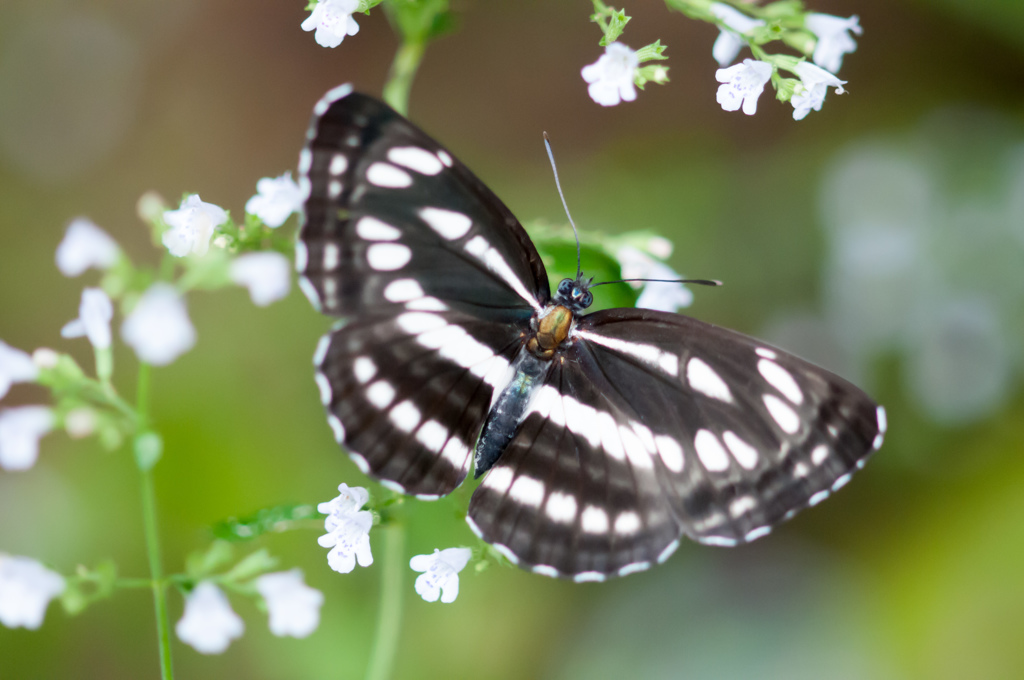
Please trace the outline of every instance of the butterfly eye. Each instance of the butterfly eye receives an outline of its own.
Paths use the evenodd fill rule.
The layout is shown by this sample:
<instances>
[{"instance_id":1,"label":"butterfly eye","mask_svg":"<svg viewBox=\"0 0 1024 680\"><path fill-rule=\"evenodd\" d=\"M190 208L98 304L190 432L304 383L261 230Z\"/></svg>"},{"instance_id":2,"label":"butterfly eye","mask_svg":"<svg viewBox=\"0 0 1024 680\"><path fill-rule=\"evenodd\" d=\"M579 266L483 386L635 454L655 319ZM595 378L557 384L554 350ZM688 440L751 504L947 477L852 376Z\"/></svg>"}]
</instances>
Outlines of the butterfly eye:
<instances>
[{"instance_id":1,"label":"butterfly eye","mask_svg":"<svg viewBox=\"0 0 1024 680\"><path fill-rule=\"evenodd\" d=\"M573 292L573 286L574 282L570 279L563 279L559 284L558 289L558 293L563 296L568 296Z\"/></svg>"},{"instance_id":2,"label":"butterfly eye","mask_svg":"<svg viewBox=\"0 0 1024 680\"><path fill-rule=\"evenodd\" d=\"M593 301L593 297L592 293L588 291L582 296L581 301L581 305L585 308L590 306Z\"/></svg>"}]
</instances>

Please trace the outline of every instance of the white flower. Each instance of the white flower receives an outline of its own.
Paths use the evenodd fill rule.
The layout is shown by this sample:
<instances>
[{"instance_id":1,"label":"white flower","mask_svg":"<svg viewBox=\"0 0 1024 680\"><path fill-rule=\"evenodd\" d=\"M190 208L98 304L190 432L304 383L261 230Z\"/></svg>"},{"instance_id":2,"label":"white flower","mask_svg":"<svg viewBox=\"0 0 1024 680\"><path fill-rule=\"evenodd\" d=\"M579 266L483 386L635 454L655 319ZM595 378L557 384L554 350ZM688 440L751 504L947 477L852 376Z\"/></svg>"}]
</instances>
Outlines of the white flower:
<instances>
[{"instance_id":1,"label":"white flower","mask_svg":"<svg viewBox=\"0 0 1024 680\"><path fill-rule=\"evenodd\" d=\"M292 177L290 171L276 178L262 178L257 183L257 194L251 197L246 204L246 212L258 216L268 227L275 228L280 227L291 214L301 209L305 197L299 186Z\"/></svg>"},{"instance_id":2,"label":"white flower","mask_svg":"<svg viewBox=\"0 0 1024 680\"><path fill-rule=\"evenodd\" d=\"M92 345L97 349L106 349L110 347L111 341L110 321L113 315L113 306L109 297L103 290L95 288L87 288L83 290L79 311L79 317L65 325L61 331L61 335L66 338L88 337Z\"/></svg>"},{"instance_id":3,"label":"white flower","mask_svg":"<svg viewBox=\"0 0 1024 680\"><path fill-rule=\"evenodd\" d=\"M186 596L184 614L176 624L175 631L181 640L203 654L219 654L224 652L232 640L241 636L244 631L244 623L232 609L226 596L217 586L208 581L202 581Z\"/></svg>"},{"instance_id":4,"label":"white flower","mask_svg":"<svg viewBox=\"0 0 1024 680\"><path fill-rule=\"evenodd\" d=\"M106 269L116 263L120 253L120 249L116 242L104 231L86 218L77 218L70 223L64 236L56 251L56 264L61 273L69 277L78 276L91 267Z\"/></svg>"},{"instance_id":5,"label":"white flower","mask_svg":"<svg viewBox=\"0 0 1024 680\"><path fill-rule=\"evenodd\" d=\"M88 436L94 433L96 429L96 415L94 411L87 407L78 407L68 412L64 417L64 427L69 436L76 439L80 439Z\"/></svg>"},{"instance_id":6,"label":"white flower","mask_svg":"<svg viewBox=\"0 0 1024 680\"><path fill-rule=\"evenodd\" d=\"M841 66L844 54L854 52L858 46L849 31L861 36L862 32L858 16L843 18L826 14L808 13L805 19L805 27L816 35L818 40L813 55L814 63L836 74Z\"/></svg>"},{"instance_id":7,"label":"white flower","mask_svg":"<svg viewBox=\"0 0 1024 680\"><path fill-rule=\"evenodd\" d=\"M184 301L171 285L164 283L155 283L144 293L132 311L124 321L121 328L122 339L134 349L140 360L155 365L167 365L193 346L196 339L195 331L188 316Z\"/></svg>"},{"instance_id":8,"label":"white flower","mask_svg":"<svg viewBox=\"0 0 1024 680\"><path fill-rule=\"evenodd\" d=\"M252 301L259 306L265 306L286 296L290 286L291 263L283 254L270 251L243 254L231 262L229 272L231 280L248 288Z\"/></svg>"},{"instance_id":9,"label":"white flower","mask_svg":"<svg viewBox=\"0 0 1024 680\"><path fill-rule=\"evenodd\" d=\"M0 624L10 628L23 627L34 630L39 628L43 621L46 609L51 599L61 594L65 588L65 580L61 575L47 568L37 561L28 557L12 556L0 553Z\"/></svg>"},{"instance_id":10,"label":"white flower","mask_svg":"<svg viewBox=\"0 0 1024 680\"><path fill-rule=\"evenodd\" d=\"M720 3L712 3L709 9L727 28L722 28L713 46L713 56L720 65L724 67L733 62L741 49L746 43L740 36L747 33L757 27L765 25L764 21L752 18L730 6Z\"/></svg>"},{"instance_id":11,"label":"white flower","mask_svg":"<svg viewBox=\"0 0 1024 680\"><path fill-rule=\"evenodd\" d=\"M459 579L458 574L467 564L472 554L469 548L449 548L442 551L435 549L434 554L414 556L410 561L410 566L414 571L425 572L416 579L415 586L416 591L425 601L434 602L440 598L443 603L453 603L459 594Z\"/></svg>"},{"instance_id":12,"label":"white flower","mask_svg":"<svg viewBox=\"0 0 1024 680\"><path fill-rule=\"evenodd\" d=\"M318 504L318 512L327 515L332 515L338 518L355 515L369 499L368 490L362 487L350 487L343 483L338 486L339 495L330 501Z\"/></svg>"},{"instance_id":13,"label":"white flower","mask_svg":"<svg viewBox=\"0 0 1024 680\"><path fill-rule=\"evenodd\" d=\"M311 15L302 22L301 27L305 32L316 30L315 39L320 46L333 48L341 44L346 35L354 35L358 33L359 27L352 15L357 9L359 0L320 0L314 8Z\"/></svg>"},{"instance_id":14,"label":"white flower","mask_svg":"<svg viewBox=\"0 0 1024 680\"><path fill-rule=\"evenodd\" d=\"M636 99L634 81L639 65L639 59L636 52L622 43L614 42L606 46L605 53L595 63L584 67L581 72L583 78L588 84L588 94L597 103L603 106L614 106L623 101L632 101Z\"/></svg>"},{"instance_id":15,"label":"white flower","mask_svg":"<svg viewBox=\"0 0 1024 680\"><path fill-rule=\"evenodd\" d=\"M163 220L172 228L163 234L162 241L170 253L178 257L184 257L191 252L198 256L204 255L208 250L211 238L215 228L227 220L227 213L217 205L203 202L197 194L192 194L183 199L179 209L163 212Z\"/></svg>"},{"instance_id":16,"label":"white flower","mask_svg":"<svg viewBox=\"0 0 1024 680\"><path fill-rule=\"evenodd\" d=\"M350 573L355 567L356 563L363 567L369 567L373 561L368 535L373 523L373 515L368 511L360 511L349 514L330 514L325 521L325 527L328 532L317 540L320 546L331 549L328 555L329 566L340 573Z\"/></svg>"},{"instance_id":17,"label":"white flower","mask_svg":"<svg viewBox=\"0 0 1024 680\"><path fill-rule=\"evenodd\" d=\"M304 584L301 570L294 569L289 571L262 575L255 580L255 587L266 603L269 613L269 628L273 634L280 637L287 636L303 638L311 634L318 626L320 618L320 609L325 599L321 592Z\"/></svg>"},{"instance_id":18,"label":"white flower","mask_svg":"<svg viewBox=\"0 0 1024 680\"><path fill-rule=\"evenodd\" d=\"M38 374L38 368L26 352L12 347L0 340L0 398L5 397L12 384L34 380Z\"/></svg>"},{"instance_id":19,"label":"white flower","mask_svg":"<svg viewBox=\"0 0 1024 680\"><path fill-rule=\"evenodd\" d=\"M747 115L752 115L756 112L757 100L763 90L764 86L770 79L774 68L766 62L750 59L745 59L743 63L716 71L716 79L722 84L717 90L717 101L725 111L737 111L742 104L743 112Z\"/></svg>"},{"instance_id":20,"label":"white flower","mask_svg":"<svg viewBox=\"0 0 1024 680\"><path fill-rule=\"evenodd\" d=\"M795 68L795 72L800 76L801 81L790 100L794 107L793 120L803 120L812 109L820 111L829 86L836 88L837 95L844 92L843 85L847 82L841 80L826 70L807 62L800 62Z\"/></svg>"},{"instance_id":21,"label":"white flower","mask_svg":"<svg viewBox=\"0 0 1024 680\"><path fill-rule=\"evenodd\" d=\"M25 470L33 467L38 455L39 440L54 427L54 417L51 409L43 406L23 406L0 411L0 467L9 470Z\"/></svg>"},{"instance_id":22,"label":"white flower","mask_svg":"<svg viewBox=\"0 0 1024 680\"><path fill-rule=\"evenodd\" d=\"M675 312L680 308L689 306L693 300L693 293L676 280L683 278L679 274L666 265L656 260L639 250L630 246L625 246L616 252L616 258L620 264L623 279L666 279L670 281L651 281L644 284L643 290L636 303L636 307L671 312Z\"/></svg>"}]
</instances>

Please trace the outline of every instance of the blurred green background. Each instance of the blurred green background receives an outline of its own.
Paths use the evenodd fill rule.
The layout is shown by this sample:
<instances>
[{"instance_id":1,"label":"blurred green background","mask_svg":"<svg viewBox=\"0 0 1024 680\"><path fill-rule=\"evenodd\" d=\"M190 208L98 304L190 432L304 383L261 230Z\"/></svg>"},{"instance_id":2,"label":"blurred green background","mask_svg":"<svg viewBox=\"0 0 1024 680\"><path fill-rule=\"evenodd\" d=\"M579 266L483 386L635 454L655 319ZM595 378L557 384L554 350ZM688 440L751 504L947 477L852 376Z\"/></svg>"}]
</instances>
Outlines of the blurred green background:
<instances>
[{"instance_id":1,"label":"blurred green background","mask_svg":"<svg viewBox=\"0 0 1024 680\"><path fill-rule=\"evenodd\" d=\"M545 129L555 142L564 189L579 225L592 230L653 229L674 240L673 266L688 276L722 278L724 289L697 289L692 315L766 338L857 380L889 409L890 435L882 450L843 492L747 548L721 549L686 543L665 566L610 583L575 585L503 568L464 574L457 603L429 605L415 596L410 570L396 678L1024 678L1024 4L1007 0L819 0L816 11L860 16L865 33L841 69L849 90L800 123L766 91L755 117L724 113L715 102L714 28L669 13L660 2L632 2L624 41L636 48L659 38L669 46L671 84L648 87L635 102L604 110L589 100L578 70L600 54L589 2L459 2L460 30L430 47L412 91L410 115L462 159L523 219L563 219L540 138ZM18 348L53 346L93 366L86 342L61 340L60 327L76 315L82 280L64 279L54 267L54 250L71 218L87 214L139 260L156 261L134 203L150 188L175 201L186 190L240 214L258 179L294 168L313 104L328 88L347 81L378 95L396 42L381 12L359 18L361 32L328 51L300 30L303 2L5 0L0 13L0 338ZM279 503L328 500L339 482L367 483L336 446L322 416L309 357L328 324L295 289L286 301L258 310L239 289L193 295L188 303L200 340L193 351L153 375L153 414L168 443L156 477L166 567L178 572L186 554L208 544L210 523ZM0 473L0 551L36 557L66 572L111 556L126 576L146 574L137 477L131 458L54 434L44 439L39 463L27 473ZM251 603L233 599L247 631L223 656L205 657L173 640L179 678L358 678L363 674L375 620L379 567L334 574L310 531L273 536L262 542L326 594L321 627L309 640L275 639ZM53 604L41 631L0 629L0 678L141 678L158 676L151 597L146 591L125 591L71 619ZM408 554L476 541L456 516L467 500L463 491L453 499L411 508ZM133 358L120 348L115 379L131 395ZM44 394L21 385L4 404L37 402ZM171 594L171 619L180 618L182 599Z\"/></svg>"}]
</instances>

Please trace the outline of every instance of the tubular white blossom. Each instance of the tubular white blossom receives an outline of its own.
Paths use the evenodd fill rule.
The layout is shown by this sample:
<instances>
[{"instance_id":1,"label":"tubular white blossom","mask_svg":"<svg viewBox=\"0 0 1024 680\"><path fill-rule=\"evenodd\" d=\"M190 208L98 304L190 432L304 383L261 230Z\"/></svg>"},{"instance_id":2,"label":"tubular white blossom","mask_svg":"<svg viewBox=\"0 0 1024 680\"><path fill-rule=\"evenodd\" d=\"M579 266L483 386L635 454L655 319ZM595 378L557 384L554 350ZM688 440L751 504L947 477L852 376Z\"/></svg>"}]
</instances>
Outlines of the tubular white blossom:
<instances>
[{"instance_id":1,"label":"tubular white blossom","mask_svg":"<svg viewBox=\"0 0 1024 680\"><path fill-rule=\"evenodd\" d=\"M40 439L54 427L54 417L50 408L42 406L23 406L0 411L0 467L12 471L19 471L31 468L37 460Z\"/></svg>"},{"instance_id":2,"label":"tubular white blossom","mask_svg":"<svg viewBox=\"0 0 1024 680\"><path fill-rule=\"evenodd\" d=\"M828 87L834 87L838 95L844 92L843 85L847 83L826 70L808 62L800 62L795 68L795 72L801 77L801 83L797 88L790 101L794 107L793 120L803 120L812 109L820 112Z\"/></svg>"},{"instance_id":3,"label":"tubular white blossom","mask_svg":"<svg viewBox=\"0 0 1024 680\"><path fill-rule=\"evenodd\" d=\"M244 623L231 608L228 599L218 587L209 581L203 581L198 584L186 598L184 614L175 627L175 631L181 640L203 654L219 654L225 652L232 640L241 636L244 631Z\"/></svg>"},{"instance_id":4,"label":"tubular white blossom","mask_svg":"<svg viewBox=\"0 0 1024 680\"><path fill-rule=\"evenodd\" d=\"M680 282L650 281L643 284L643 290L636 303L636 307L671 312L676 312L680 308L689 306L693 300L693 293ZM645 253L631 246L625 246L617 251L616 256L624 279L681 279L682 276L666 265L656 260ZM639 283L634 282L630 285L638 287ZM671 252L671 243L667 253Z\"/></svg>"},{"instance_id":5,"label":"tubular white blossom","mask_svg":"<svg viewBox=\"0 0 1024 680\"><path fill-rule=\"evenodd\" d=\"M34 380L38 374L38 368L27 353L0 341L0 398L6 396L12 384Z\"/></svg>"},{"instance_id":6,"label":"tubular white blossom","mask_svg":"<svg viewBox=\"0 0 1024 680\"><path fill-rule=\"evenodd\" d=\"M301 27L304 31L315 31L315 42L324 47L334 48L341 44L346 35L356 35L360 29L352 14L358 9L358 0L320 0L312 10L312 14L302 22Z\"/></svg>"},{"instance_id":7,"label":"tubular white blossom","mask_svg":"<svg viewBox=\"0 0 1024 680\"><path fill-rule=\"evenodd\" d=\"M79 317L65 325L61 331L61 335L66 338L74 338L87 336L94 347L98 349L106 349L110 347L111 341L110 321L113 315L113 306L109 297L103 290L95 288L87 288L83 290L79 311Z\"/></svg>"},{"instance_id":8,"label":"tubular white blossom","mask_svg":"<svg viewBox=\"0 0 1024 680\"><path fill-rule=\"evenodd\" d=\"M636 99L634 81L639 65L639 59L636 52L622 43L614 42L606 46L604 54L594 63L584 67L581 71L582 78L588 83L588 95L597 103L603 106L614 106L623 101L632 101Z\"/></svg>"},{"instance_id":9,"label":"tubular white blossom","mask_svg":"<svg viewBox=\"0 0 1024 680\"><path fill-rule=\"evenodd\" d=\"M373 563L373 559L368 534L373 524L373 515L368 511L361 511L346 515L329 515L325 521L325 527L328 533L318 538L318 544L325 548L331 548L328 557L329 567L340 573L350 573L358 562L359 566L368 567Z\"/></svg>"},{"instance_id":10,"label":"tubular white blossom","mask_svg":"<svg viewBox=\"0 0 1024 680\"><path fill-rule=\"evenodd\" d=\"M116 263L120 253L120 249L116 242L104 231L87 218L77 218L70 223L64 236L56 251L56 264L61 273L69 277L77 277L91 267L106 269Z\"/></svg>"},{"instance_id":11,"label":"tubular white blossom","mask_svg":"<svg viewBox=\"0 0 1024 680\"><path fill-rule=\"evenodd\" d=\"M193 252L197 256L205 255L208 250L211 238L215 228L227 220L227 213L217 205L203 202L197 194L192 194L183 199L179 209L163 212L163 220L172 228L163 234L162 241L171 254L181 258Z\"/></svg>"},{"instance_id":12,"label":"tubular white blossom","mask_svg":"<svg viewBox=\"0 0 1024 680\"><path fill-rule=\"evenodd\" d=\"M257 183L257 194L252 196L246 203L246 212L257 216L268 226L272 228L280 227L288 218L291 214L300 210L305 197L299 186L292 177L290 171L276 178L262 178Z\"/></svg>"},{"instance_id":13,"label":"tubular white blossom","mask_svg":"<svg viewBox=\"0 0 1024 680\"><path fill-rule=\"evenodd\" d=\"M443 603L453 603L459 594L459 572L464 569L472 555L472 551L467 548L450 548L443 550L435 549L433 554L413 556L410 561L410 566L414 571L425 572L416 579L415 586L416 592L427 602L436 602L440 598Z\"/></svg>"},{"instance_id":14,"label":"tubular white blossom","mask_svg":"<svg viewBox=\"0 0 1024 680\"><path fill-rule=\"evenodd\" d=\"M266 574L255 579L255 587L266 603L269 613L269 628L273 634L280 637L287 636L299 638L307 637L318 627L320 619L320 609L325 599L321 592L304 584L302 570L294 569L289 571Z\"/></svg>"},{"instance_id":15,"label":"tubular white blossom","mask_svg":"<svg viewBox=\"0 0 1024 680\"><path fill-rule=\"evenodd\" d=\"M188 316L184 301L173 287L165 283L155 283L145 292L123 323L121 329L122 339L134 349L140 360L155 365L167 365L193 346L196 339L195 331Z\"/></svg>"},{"instance_id":16,"label":"tubular white blossom","mask_svg":"<svg viewBox=\"0 0 1024 680\"><path fill-rule=\"evenodd\" d=\"M291 264L285 256L277 252L266 251L244 254L231 261L229 272L232 281L247 288L254 303L259 306L265 306L286 296L290 286Z\"/></svg>"},{"instance_id":17,"label":"tubular white blossom","mask_svg":"<svg viewBox=\"0 0 1024 680\"><path fill-rule=\"evenodd\" d=\"M850 32L861 35L863 30L859 24L859 17L855 15L848 18L844 18L826 14L808 13L805 19L805 27L817 36L817 42L813 55L814 63L836 74L841 67L844 54L855 52L857 45Z\"/></svg>"},{"instance_id":18,"label":"tubular white blossom","mask_svg":"<svg viewBox=\"0 0 1024 680\"><path fill-rule=\"evenodd\" d=\"M339 495L330 501L318 504L318 512L327 515L332 515L338 518L355 515L369 499L368 490L362 487L349 487L345 482L338 486Z\"/></svg>"},{"instance_id":19,"label":"tubular white blossom","mask_svg":"<svg viewBox=\"0 0 1024 680\"><path fill-rule=\"evenodd\" d=\"M22 627L34 630L42 625L49 602L63 592L66 586L64 578L59 574L47 568L37 561L31 558L0 553L0 624L10 628Z\"/></svg>"},{"instance_id":20,"label":"tubular white blossom","mask_svg":"<svg viewBox=\"0 0 1024 680\"><path fill-rule=\"evenodd\" d=\"M730 6L720 3L712 3L709 9L726 27L722 29L713 47L713 56L720 66L724 67L733 62L746 42L740 36L757 27L765 25L764 21L752 18Z\"/></svg>"},{"instance_id":21,"label":"tubular white blossom","mask_svg":"<svg viewBox=\"0 0 1024 680\"><path fill-rule=\"evenodd\" d=\"M736 111L742 106L743 112L747 115L754 115L756 111L757 101L764 88L765 84L769 81L773 72L773 67L765 62L746 58L742 63L716 71L716 79L723 84L719 86L717 93L717 101L725 111Z\"/></svg>"}]
</instances>

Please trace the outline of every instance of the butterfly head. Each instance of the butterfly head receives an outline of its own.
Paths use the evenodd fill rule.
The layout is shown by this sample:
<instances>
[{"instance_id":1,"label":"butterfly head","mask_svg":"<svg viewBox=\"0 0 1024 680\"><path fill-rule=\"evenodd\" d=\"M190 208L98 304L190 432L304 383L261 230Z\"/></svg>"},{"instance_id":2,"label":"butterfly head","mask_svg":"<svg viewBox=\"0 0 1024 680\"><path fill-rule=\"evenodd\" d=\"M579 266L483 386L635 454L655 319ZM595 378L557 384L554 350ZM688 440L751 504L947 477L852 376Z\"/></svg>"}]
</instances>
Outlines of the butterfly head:
<instances>
[{"instance_id":1,"label":"butterfly head","mask_svg":"<svg viewBox=\"0 0 1024 680\"><path fill-rule=\"evenodd\" d=\"M559 283L555 297L555 303L566 307L575 313L579 313L591 305L593 301L593 296L589 289L594 279L585 279L580 274L575 280L566 278Z\"/></svg>"}]
</instances>

